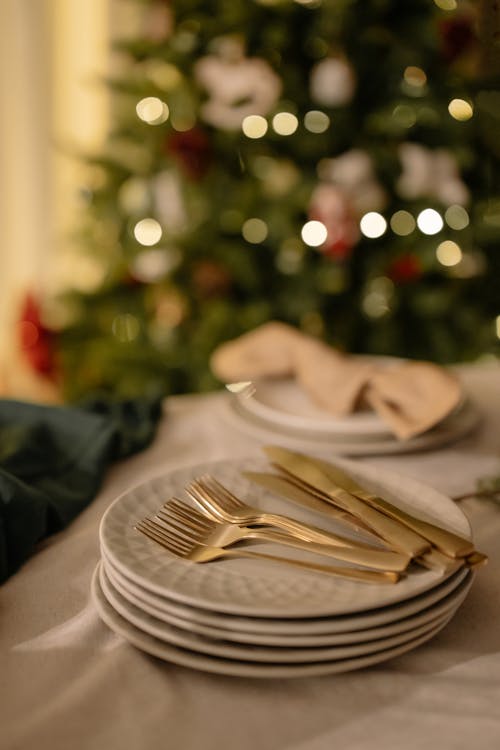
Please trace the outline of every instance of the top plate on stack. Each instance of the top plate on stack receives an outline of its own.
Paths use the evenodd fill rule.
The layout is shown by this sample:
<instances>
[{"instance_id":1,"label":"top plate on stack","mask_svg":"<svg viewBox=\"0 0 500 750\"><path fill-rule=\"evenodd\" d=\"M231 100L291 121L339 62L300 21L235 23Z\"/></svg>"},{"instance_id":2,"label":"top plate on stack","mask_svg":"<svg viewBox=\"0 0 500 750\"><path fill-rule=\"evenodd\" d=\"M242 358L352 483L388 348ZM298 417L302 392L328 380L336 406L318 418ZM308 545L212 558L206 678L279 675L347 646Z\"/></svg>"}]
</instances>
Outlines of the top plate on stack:
<instances>
[{"instance_id":1,"label":"top plate on stack","mask_svg":"<svg viewBox=\"0 0 500 750\"><path fill-rule=\"evenodd\" d=\"M103 517L100 532L102 563L93 585L94 600L104 620L134 645L167 660L212 672L259 677L290 677L341 672L385 660L419 645L443 627L457 609L471 585L473 574L463 569L449 575L417 568L395 585L368 584L257 560L233 559L201 565L177 558L133 529L136 522L155 511L173 496L183 496L183 489L192 479L209 472L242 498L264 509L279 512L335 530L334 522L312 512L298 509L245 479L240 472L268 469L266 460L250 459L243 461L212 463L180 470L137 486L116 500ZM450 499L430 488L381 469L343 462L344 467L374 491L382 493L413 513L423 515L461 535L470 538L470 528L465 516ZM287 556L297 555L295 550L260 544L254 549Z\"/></svg>"},{"instance_id":2,"label":"top plate on stack","mask_svg":"<svg viewBox=\"0 0 500 750\"><path fill-rule=\"evenodd\" d=\"M464 399L454 412L432 429L423 434L408 440L398 440L379 415L367 409L358 411L339 419L318 407L293 378L281 379L264 379L254 382L255 391L251 396L244 393L230 395L226 405L226 416L234 426L264 441L279 440L291 447L307 450L320 450L327 447L338 454L353 455L370 455L398 453L434 448L461 438L477 426L479 418L477 411L469 401Z\"/></svg>"}]
</instances>

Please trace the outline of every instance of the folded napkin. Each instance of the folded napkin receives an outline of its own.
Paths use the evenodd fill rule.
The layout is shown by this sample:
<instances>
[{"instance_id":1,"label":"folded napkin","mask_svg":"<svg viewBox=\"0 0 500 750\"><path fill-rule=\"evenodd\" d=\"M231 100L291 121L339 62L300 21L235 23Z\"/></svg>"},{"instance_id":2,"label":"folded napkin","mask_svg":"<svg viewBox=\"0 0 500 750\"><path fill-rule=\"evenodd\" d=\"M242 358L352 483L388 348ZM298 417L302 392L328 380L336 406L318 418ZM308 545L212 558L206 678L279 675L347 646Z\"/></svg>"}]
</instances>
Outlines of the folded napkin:
<instances>
[{"instance_id":1,"label":"folded napkin","mask_svg":"<svg viewBox=\"0 0 500 750\"><path fill-rule=\"evenodd\" d=\"M0 583L13 574L33 551L37 542L64 527L95 497L109 463L143 449L152 440L161 412L161 398L155 397L141 400L113 402L102 399L94 399L78 407L48 406L9 400L0 400Z\"/></svg>"},{"instance_id":2,"label":"folded napkin","mask_svg":"<svg viewBox=\"0 0 500 750\"><path fill-rule=\"evenodd\" d=\"M270 322L232 341L226 342L216 349L211 358L211 369L222 382L253 380L264 377L294 377L315 402L337 417L351 413L363 405L369 405L384 419L398 438L407 439L424 432L437 424L459 404L462 398L462 389L459 380L448 371L432 363L416 361L380 365L363 358L345 355L284 323Z\"/></svg>"}]
</instances>

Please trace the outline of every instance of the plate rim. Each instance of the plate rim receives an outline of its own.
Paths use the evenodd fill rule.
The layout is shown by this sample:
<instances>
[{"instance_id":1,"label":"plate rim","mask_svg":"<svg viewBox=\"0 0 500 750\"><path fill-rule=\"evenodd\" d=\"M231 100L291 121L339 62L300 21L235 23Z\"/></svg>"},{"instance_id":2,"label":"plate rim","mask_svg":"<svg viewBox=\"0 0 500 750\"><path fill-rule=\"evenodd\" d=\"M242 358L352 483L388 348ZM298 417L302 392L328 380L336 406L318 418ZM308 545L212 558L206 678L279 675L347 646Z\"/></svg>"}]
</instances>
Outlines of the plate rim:
<instances>
[{"instance_id":1,"label":"plate rim","mask_svg":"<svg viewBox=\"0 0 500 750\"><path fill-rule=\"evenodd\" d=\"M307 663L311 661L330 661L353 657L398 645L419 636L440 623L452 617L466 596L466 592L461 591L446 610L428 618L422 622L396 632L382 635L378 638L365 640L361 637L348 643L294 645L263 643L244 643L192 632L164 621L127 600L112 583L102 562L99 571L101 589L110 604L121 616L140 629L168 643L198 652L240 660L246 660L264 663ZM357 631L362 637L364 631Z\"/></svg>"},{"instance_id":2,"label":"plate rim","mask_svg":"<svg viewBox=\"0 0 500 750\"><path fill-rule=\"evenodd\" d=\"M247 463L254 464L258 459L255 455L249 458L211 462L176 469L145 481L127 490L113 501L102 517L99 529L101 548L117 569L146 589L161 594L167 594L170 598L199 608L250 616L292 619L296 618L328 616L336 614L353 614L357 611L382 607L414 596L434 587L451 575L441 575L437 579L431 570L420 574L430 580L424 586L407 594L393 587L380 588L381 602L375 605L364 605L360 602L356 608L342 611L323 601L306 615L303 609L290 608L285 612L281 612L274 607L249 605L249 604L219 601L200 598L181 590L166 589L155 581L139 573L120 559L106 541L106 528L118 505L126 500L131 494L149 490L153 493L153 487L163 482L174 481L177 474L190 477L227 466L232 470L237 466L246 467ZM461 533L470 537L471 533L470 523L461 509L447 496L431 487L393 471L374 466L361 465L362 473L369 480L371 472L384 478L386 485L391 486L391 482L398 487L399 493L402 479L418 498L424 493L433 493L435 502L443 503L462 527ZM396 596L384 599L384 592L390 588ZM358 478L360 466L344 460L342 464L358 468ZM144 538L141 543L145 544L145 550L154 543ZM197 565L182 560L183 565ZM168 556L166 560L172 560L172 556ZM189 569L184 568L184 574Z\"/></svg>"},{"instance_id":3,"label":"plate rim","mask_svg":"<svg viewBox=\"0 0 500 750\"><path fill-rule=\"evenodd\" d=\"M291 666L283 665L278 666L245 662L198 654L166 644L136 628L122 618L108 605L110 611L104 610L102 601L99 597L97 585L98 579L96 566L91 585L91 596L99 616L110 629L134 647L164 661L200 671L237 677L275 679L307 677L349 672L389 660L415 649L435 636L448 624L449 620L425 635L405 644L364 656L335 662L323 662L303 665L297 664ZM120 620L128 626L125 630Z\"/></svg>"}]
</instances>

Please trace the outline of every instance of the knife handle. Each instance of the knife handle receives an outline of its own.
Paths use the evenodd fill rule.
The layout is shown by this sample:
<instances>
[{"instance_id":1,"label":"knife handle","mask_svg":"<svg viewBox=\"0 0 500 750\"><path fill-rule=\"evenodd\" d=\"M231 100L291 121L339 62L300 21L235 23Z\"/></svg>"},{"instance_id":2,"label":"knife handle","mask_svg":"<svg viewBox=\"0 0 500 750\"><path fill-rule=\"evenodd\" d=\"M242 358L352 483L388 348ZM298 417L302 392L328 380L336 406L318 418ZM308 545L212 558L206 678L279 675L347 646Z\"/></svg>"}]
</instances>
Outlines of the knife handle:
<instances>
[{"instance_id":1,"label":"knife handle","mask_svg":"<svg viewBox=\"0 0 500 750\"><path fill-rule=\"evenodd\" d=\"M472 542L434 524L417 518L396 507L382 498L365 493L359 493L358 497L372 507L392 518L399 521L408 528L418 533L433 544L437 548L446 555L455 558L461 558L466 557L474 552L474 546Z\"/></svg>"},{"instance_id":2,"label":"knife handle","mask_svg":"<svg viewBox=\"0 0 500 750\"><path fill-rule=\"evenodd\" d=\"M410 563L410 558L406 555L382 549L367 549L335 546L331 544L322 544L305 540L301 540L294 536L276 531L259 529L251 529L246 538L253 538L264 541L281 544L294 548L331 557L338 560L363 566L368 568L385 571L404 572Z\"/></svg>"},{"instance_id":3,"label":"knife handle","mask_svg":"<svg viewBox=\"0 0 500 750\"><path fill-rule=\"evenodd\" d=\"M366 523L395 549L408 555L413 558L423 554L429 550L431 546L430 542L421 535L375 508L355 496L340 489L332 489L328 494L334 503L338 503L343 508Z\"/></svg>"}]
</instances>

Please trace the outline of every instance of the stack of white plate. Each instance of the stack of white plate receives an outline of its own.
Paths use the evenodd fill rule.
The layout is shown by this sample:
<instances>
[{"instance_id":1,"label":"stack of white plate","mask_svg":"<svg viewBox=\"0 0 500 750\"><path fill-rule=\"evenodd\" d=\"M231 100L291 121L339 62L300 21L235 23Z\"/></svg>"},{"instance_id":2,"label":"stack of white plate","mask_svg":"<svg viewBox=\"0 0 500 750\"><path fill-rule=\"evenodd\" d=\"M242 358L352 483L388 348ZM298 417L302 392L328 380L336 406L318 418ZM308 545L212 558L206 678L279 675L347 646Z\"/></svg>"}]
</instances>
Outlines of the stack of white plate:
<instances>
[{"instance_id":1,"label":"stack of white plate","mask_svg":"<svg viewBox=\"0 0 500 750\"><path fill-rule=\"evenodd\" d=\"M397 453L432 448L454 441L466 435L478 424L479 414L470 402L465 397L457 409L445 419L426 433L405 441L398 440L388 425L374 411L362 410L338 419L319 408L293 378L280 379L264 379L254 382L255 391L251 396L245 392L238 394L228 394L225 415L237 428L262 440L279 440L292 447L315 450L327 447L336 453L350 455L371 455Z\"/></svg>"},{"instance_id":2,"label":"stack of white plate","mask_svg":"<svg viewBox=\"0 0 500 750\"><path fill-rule=\"evenodd\" d=\"M170 496L183 496L183 489L191 479L208 472L253 505L287 514L334 530L335 526L322 514L302 510L251 484L240 473L245 470L269 470L266 460L254 459L213 463L179 470L147 482L126 492L111 505L102 519L100 537L102 557L92 583L93 599L100 615L110 628L135 646L166 661L214 673L263 678L297 677L345 672L391 659L424 643L444 627L462 603L472 583L474 573L464 568L448 575L416 567L396 585L363 583L261 560L229 559L202 565L179 559L134 529L135 522L154 513ZM382 493L408 510L469 538L471 534L467 518L449 498L426 486L377 467L366 467L344 461L343 465L375 492ZM251 547L255 551L270 551L290 558L295 550L259 544Z\"/></svg>"}]
</instances>

